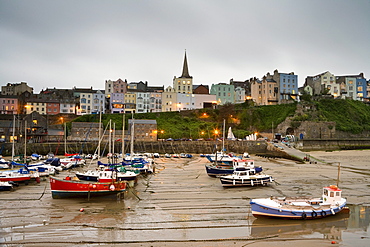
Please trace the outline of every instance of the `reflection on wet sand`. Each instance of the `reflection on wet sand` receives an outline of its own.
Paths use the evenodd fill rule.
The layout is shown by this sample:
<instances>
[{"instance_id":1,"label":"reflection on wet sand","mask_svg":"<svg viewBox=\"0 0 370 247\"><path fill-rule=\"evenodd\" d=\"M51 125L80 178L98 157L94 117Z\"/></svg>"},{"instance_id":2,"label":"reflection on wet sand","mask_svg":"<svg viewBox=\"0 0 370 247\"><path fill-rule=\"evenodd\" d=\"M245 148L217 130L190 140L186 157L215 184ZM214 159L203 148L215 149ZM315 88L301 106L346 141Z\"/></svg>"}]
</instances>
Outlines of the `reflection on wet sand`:
<instances>
[{"instance_id":1,"label":"reflection on wet sand","mask_svg":"<svg viewBox=\"0 0 370 247\"><path fill-rule=\"evenodd\" d=\"M342 241L343 237L342 236L344 232L352 232L360 230L361 231L367 232L370 224L370 207L361 205L349 205L350 212L343 212L334 216L321 219L311 220L286 220L282 219L256 218L252 223L250 237L253 238L290 237L294 236L308 238L319 238L338 241ZM360 237L363 239L369 238L365 236ZM359 241L357 246L362 246Z\"/></svg>"},{"instance_id":2,"label":"reflection on wet sand","mask_svg":"<svg viewBox=\"0 0 370 247\"><path fill-rule=\"evenodd\" d=\"M338 240L342 240L341 232L347 228L349 216L349 213L342 213L335 216L321 219L311 220L291 220L275 219L259 218L254 220L252 224L251 237L255 238L270 237L274 236L291 235L295 235L299 236L308 235L316 233L322 234L323 239Z\"/></svg>"}]
</instances>

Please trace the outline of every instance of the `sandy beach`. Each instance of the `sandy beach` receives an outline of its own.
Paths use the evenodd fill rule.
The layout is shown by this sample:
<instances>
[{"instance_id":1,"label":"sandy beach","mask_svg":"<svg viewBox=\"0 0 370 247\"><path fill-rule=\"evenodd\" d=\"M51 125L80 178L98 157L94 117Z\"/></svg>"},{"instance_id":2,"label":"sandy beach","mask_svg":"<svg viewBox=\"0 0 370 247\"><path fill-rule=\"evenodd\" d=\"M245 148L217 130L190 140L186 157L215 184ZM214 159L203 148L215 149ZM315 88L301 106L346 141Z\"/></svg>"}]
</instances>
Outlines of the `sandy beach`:
<instances>
[{"instance_id":1,"label":"sandy beach","mask_svg":"<svg viewBox=\"0 0 370 247\"><path fill-rule=\"evenodd\" d=\"M252 156L256 163L264 168L264 172L274 177L275 181L271 186L257 187L223 188L218 178L208 177L203 166L209 161L198 156L191 159L156 159L156 173L139 179L135 188L126 192L123 201L115 198L95 199L89 201L85 198L72 200L68 199L52 199L47 178L39 184L34 183L27 186L21 186L14 191L0 193L2 236L0 242L6 246L68 246L72 245L85 246L269 246L367 246L369 235L366 230L369 226L369 207L370 203L369 182L370 150L353 150L329 152L320 151L307 153L321 161L317 164L301 163L283 159L269 159ZM338 164L340 164L340 177L339 185L350 206L354 208L349 217L306 221L258 221L250 213L249 199L254 198L276 196L320 196L322 187L337 183L338 171ZM366 223L362 222L356 231L350 229L360 216L365 217ZM64 171L59 176L71 175L74 171ZM367 213L361 216L362 211ZM84 212L79 211L84 207Z\"/></svg>"}]
</instances>

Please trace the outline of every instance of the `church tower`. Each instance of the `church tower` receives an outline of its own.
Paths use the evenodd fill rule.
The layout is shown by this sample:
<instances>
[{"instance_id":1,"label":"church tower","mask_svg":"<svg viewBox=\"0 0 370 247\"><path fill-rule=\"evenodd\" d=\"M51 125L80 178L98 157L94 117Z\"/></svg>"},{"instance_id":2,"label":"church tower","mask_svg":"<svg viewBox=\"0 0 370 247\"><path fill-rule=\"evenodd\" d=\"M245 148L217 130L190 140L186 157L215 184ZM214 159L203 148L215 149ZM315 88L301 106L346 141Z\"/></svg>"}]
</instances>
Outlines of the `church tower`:
<instances>
[{"instance_id":1,"label":"church tower","mask_svg":"<svg viewBox=\"0 0 370 247\"><path fill-rule=\"evenodd\" d=\"M174 77L173 82L173 87L175 91L175 92L179 93L188 94L192 94L192 90L193 86L192 76L189 75L188 64L187 62L186 49L185 52L183 67L182 75L179 77L178 78Z\"/></svg>"}]
</instances>

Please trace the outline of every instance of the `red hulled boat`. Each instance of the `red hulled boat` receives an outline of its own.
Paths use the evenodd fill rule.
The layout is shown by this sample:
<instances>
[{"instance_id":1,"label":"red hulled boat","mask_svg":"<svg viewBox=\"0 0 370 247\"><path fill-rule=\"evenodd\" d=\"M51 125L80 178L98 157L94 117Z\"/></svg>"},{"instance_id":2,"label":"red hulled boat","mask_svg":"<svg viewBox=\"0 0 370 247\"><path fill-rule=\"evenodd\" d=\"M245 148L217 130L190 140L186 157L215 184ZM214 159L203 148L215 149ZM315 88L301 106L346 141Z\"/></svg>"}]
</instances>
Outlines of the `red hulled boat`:
<instances>
[{"instance_id":1,"label":"red hulled boat","mask_svg":"<svg viewBox=\"0 0 370 247\"><path fill-rule=\"evenodd\" d=\"M95 196L103 196L115 194L126 191L126 181L110 182L96 182L79 180L77 177L72 178L68 177L62 179L54 177L50 177L50 185L53 199L66 198L86 197L87 198Z\"/></svg>"},{"instance_id":2,"label":"red hulled boat","mask_svg":"<svg viewBox=\"0 0 370 247\"><path fill-rule=\"evenodd\" d=\"M9 181L16 182L22 182L27 181L31 179L31 174L24 174L16 172L3 172L1 173L0 174L0 181L7 182L11 182Z\"/></svg>"}]
</instances>

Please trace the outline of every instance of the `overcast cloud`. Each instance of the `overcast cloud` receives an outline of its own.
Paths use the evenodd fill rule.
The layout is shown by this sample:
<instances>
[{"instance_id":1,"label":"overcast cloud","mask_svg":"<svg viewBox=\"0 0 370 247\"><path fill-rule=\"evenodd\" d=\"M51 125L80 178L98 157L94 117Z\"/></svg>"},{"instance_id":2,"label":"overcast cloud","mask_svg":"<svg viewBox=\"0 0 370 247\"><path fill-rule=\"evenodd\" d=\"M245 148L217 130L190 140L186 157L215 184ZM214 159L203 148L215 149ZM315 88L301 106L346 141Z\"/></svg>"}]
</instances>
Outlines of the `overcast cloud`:
<instances>
[{"instance_id":1,"label":"overcast cloud","mask_svg":"<svg viewBox=\"0 0 370 247\"><path fill-rule=\"evenodd\" d=\"M363 72L370 79L370 0L304 0L239 0L153 0L149 1L135 0L130 1L90 0L0 0L0 85L25 81L33 88L35 93L47 87L67 88L78 87L104 89L105 80L127 79L128 82L147 81L151 86L172 85L173 76L181 76L185 48L186 49L190 74L194 84L216 84L220 82L228 82L232 78L236 80L244 80L254 77L260 78L268 72L272 73L276 69L283 73L293 72L298 75L299 86L302 86L306 77L329 71L337 75L349 75Z\"/></svg>"}]
</instances>

